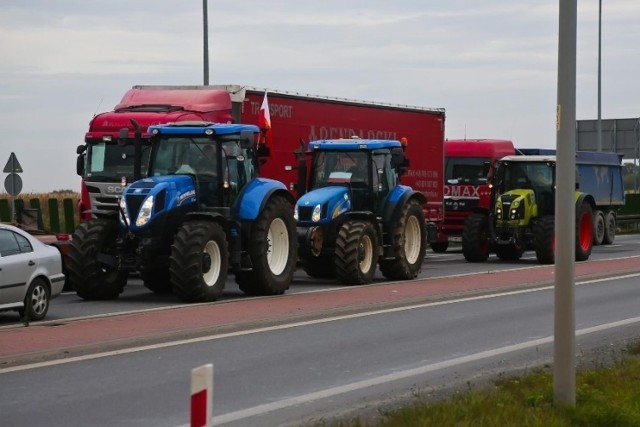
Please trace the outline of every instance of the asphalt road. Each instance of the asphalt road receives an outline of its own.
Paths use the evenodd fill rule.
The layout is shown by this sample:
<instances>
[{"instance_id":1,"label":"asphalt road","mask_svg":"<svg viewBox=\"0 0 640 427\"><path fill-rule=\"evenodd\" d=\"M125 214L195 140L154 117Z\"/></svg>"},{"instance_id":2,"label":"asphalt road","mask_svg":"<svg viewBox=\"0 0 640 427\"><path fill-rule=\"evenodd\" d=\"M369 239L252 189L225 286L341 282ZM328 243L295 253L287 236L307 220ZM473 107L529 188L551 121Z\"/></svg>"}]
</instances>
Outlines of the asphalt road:
<instances>
[{"instance_id":1,"label":"asphalt road","mask_svg":"<svg viewBox=\"0 0 640 427\"><path fill-rule=\"evenodd\" d=\"M553 314L553 291L549 285L536 289L528 289L439 301L337 317L331 317L247 331L240 331L156 346L66 360L50 366L36 364L24 366L17 370L0 370L0 411L4 425L64 426L187 426L189 418L189 386L191 369L206 363L214 363L214 425L249 426L301 425L311 419L319 420L350 411L371 409L381 402L391 405L396 399L420 393L432 393L456 386L480 383L485 376L533 367L550 360ZM576 289L576 325L580 356L607 344L637 337L640 326L638 273L579 283Z\"/></svg>"}]
</instances>

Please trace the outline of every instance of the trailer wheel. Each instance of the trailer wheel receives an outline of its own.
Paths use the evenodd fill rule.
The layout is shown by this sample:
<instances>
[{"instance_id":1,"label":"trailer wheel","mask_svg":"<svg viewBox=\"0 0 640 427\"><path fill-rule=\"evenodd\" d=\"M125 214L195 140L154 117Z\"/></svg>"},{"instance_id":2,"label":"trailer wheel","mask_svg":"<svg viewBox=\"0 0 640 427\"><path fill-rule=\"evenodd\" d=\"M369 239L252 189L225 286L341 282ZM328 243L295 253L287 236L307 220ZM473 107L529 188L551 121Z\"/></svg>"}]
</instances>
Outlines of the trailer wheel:
<instances>
[{"instance_id":1,"label":"trailer wheel","mask_svg":"<svg viewBox=\"0 0 640 427\"><path fill-rule=\"evenodd\" d=\"M340 228L338 234L336 243L335 264L336 273L339 279L343 284L350 285L360 285L372 282L376 267L378 255L378 248L376 232L373 225L368 222L355 220L345 222Z\"/></svg>"},{"instance_id":2,"label":"trailer wheel","mask_svg":"<svg viewBox=\"0 0 640 427\"><path fill-rule=\"evenodd\" d=\"M555 224L555 220L553 215L547 215L540 218L536 224L535 239L534 245L537 259L540 264L553 264L555 259L554 255L555 247L555 232L554 228Z\"/></svg>"},{"instance_id":3,"label":"trailer wheel","mask_svg":"<svg viewBox=\"0 0 640 427\"><path fill-rule=\"evenodd\" d=\"M480 213L472 213L465 221L462 236L462 249L465 259L469 262L484 262L488 260L490 249L488 223L488 216Z\"/></svg>"},{"instance_id":4,"label":"trailer wheel","mask_svg":"<svg viewBox=\"0 0 640 427\"><path fill-rule=\"evenodd\" d=\"M604 239L605 235L605 217L604 213L600 210L596 210L594 213L594 224L593 237L594 235L593 244L595 245L599 245L603 244Z\"/></svg>"},{"instance_id":5,"label":"trailer wheel","mask_svg":"<svg viewBox=\"0 0 640 427\"><path fill-rule=\"evenodd\" d=\"M284 197L276 196L271 198L255 222L251 226L251 243L248 249L253 268L251 271L240 271L235 274L236 281L243 292L249 295L278 295L284 293L289 287L296 269L297 255L297 247L296 224L290 204Z\"/></svg>"},{"instance_id":6,"label":"trailer wheel","mask_svg":"<svg viewBox=\"0 0 640 427\"><path fill-rule=\"evenodd\" d=\"M576 239L575 260L578 261L583 261L588 260L589 256L590 256L593 244L593 214L591 205L585 201L581 206L580 209L576 215L576 228L575 235Z\"/></svg>"},{"instance_id":7,"label":"trailer wheel","mask_svg":"<svg viewBox=\"0 0 640 427\"><path fill-rule=\"evenodd\" d=\"M101 219L90 219L79 224L73 234L68 259L68 265L70 281L78 296L86 300L101 300L117 298L123 290L127 280L127 273L120 270L117 261L116 239L118 226L115 220Z\"/></svg>"},{"instance_id":8,"label":"trailer wheel","mask_svg":"<svg viewBox=\"0 0 640 427\"><path fill-rule=\"evenodd\" d=\"M448 248L449 244L448 240L443 242L438 242L430 243L430 246L434 253L445 253Z\"/></svg>"},{"instance_id":9,"label":"trailer wheel","mask_svg":"<svg viewBox=\"0 0 640 427\"><path fill-rule=\"evenodd\" d=\"M615 241L616 230L617 226L615 213L612 211L608 211L605 217L604 237L603 242L605 244L611 244Z\"/></svg>"},{"instance_id":10,"label":"trailer wheel","mask_svg":"<svg viewBox=\"0 0 640 427\"><path fill-rule=\"evenodd\" d=\"M333 278L336 276L334 263L333 258L325 255L322 255L318 257L307 256L309 257L303 257L302 262L303 268L307 275L314 278Z\"/></svg>"},{"instance_id":11,"label":"trailer wheel","mask_svg":"<svg viewBox=\"0 0 640 427\"><path fill-rule=\"evenodd\" d=\"M170 264L170 274L173 293L184 302L204 302L215 301L222 293L226 282L228 266L228 245L225 232L219 224L209 221L191 221L183 224L179 229L173 242Z\"/></svg>"},{"instance_id":12,"label":"trailer wheel","mask_svg":"<svg viewBox=\"0 0 640 427\"><path fill-rule=\"evenodd\" d=\"M395 224L392 231L394 240L393 253L394 259L390 260L379 260L380 269L382 273L386 278L394 280L405 280L414 279L420 272L424 259L426 248L426 234L424 214L420 205L414 201L409 201L404 207L399 219Z\"/></svg>"}]
</instances>

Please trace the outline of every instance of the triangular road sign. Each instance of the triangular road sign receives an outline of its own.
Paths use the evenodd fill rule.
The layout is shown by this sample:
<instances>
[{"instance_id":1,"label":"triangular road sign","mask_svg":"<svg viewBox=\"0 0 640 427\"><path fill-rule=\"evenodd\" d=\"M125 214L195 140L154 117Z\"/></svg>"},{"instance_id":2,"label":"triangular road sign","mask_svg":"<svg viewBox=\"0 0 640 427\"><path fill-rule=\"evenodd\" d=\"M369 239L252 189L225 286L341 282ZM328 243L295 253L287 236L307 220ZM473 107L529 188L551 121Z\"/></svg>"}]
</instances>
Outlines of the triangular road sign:
<instances>
[{"instance_id":1,"label":"triangular road sign","mask_svg":"<svg viewBox=\"0 0 640 427\"><path fill-rule=\"evenodd\" d=\"M22 167L19 162L14 152L12 152L10 156L6 165L3 170L4 173L22 173L23 171Z\"/></svg>"}]
</instances>

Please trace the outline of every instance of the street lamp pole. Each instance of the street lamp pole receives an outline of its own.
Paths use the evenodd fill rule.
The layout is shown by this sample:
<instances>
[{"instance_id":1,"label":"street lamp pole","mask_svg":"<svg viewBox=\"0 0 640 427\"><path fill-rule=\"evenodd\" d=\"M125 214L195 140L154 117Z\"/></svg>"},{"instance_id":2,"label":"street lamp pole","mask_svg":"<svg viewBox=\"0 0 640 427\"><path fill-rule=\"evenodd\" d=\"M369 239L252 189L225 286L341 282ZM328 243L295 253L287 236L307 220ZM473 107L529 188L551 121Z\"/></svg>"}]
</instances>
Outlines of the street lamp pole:
<instances>
[{"instance_id":1,"label":"street lamp pole","mask_svg":"<svg viewBox=\"0 0 640 427\"><path fill-rule=\"evenodd\" d=\"M209 85L209 69L208 46L208 19L207 0L203 0L203 52L204 76L204 80L203 84L206 86Z\"/></svg>"},{"instance_id":2,"label":"street lamp pole","mask_svg":"<svg viewBox=\"0 0 640 427\"><path fill-rule=\"evenodd\" d=\"M598 87L598 91L597 132L597 151L602 151L602 134L601 111L601 38L602 4L602 0L599 0L599 8L598 31Z\"/></svg>"}]
</instances>

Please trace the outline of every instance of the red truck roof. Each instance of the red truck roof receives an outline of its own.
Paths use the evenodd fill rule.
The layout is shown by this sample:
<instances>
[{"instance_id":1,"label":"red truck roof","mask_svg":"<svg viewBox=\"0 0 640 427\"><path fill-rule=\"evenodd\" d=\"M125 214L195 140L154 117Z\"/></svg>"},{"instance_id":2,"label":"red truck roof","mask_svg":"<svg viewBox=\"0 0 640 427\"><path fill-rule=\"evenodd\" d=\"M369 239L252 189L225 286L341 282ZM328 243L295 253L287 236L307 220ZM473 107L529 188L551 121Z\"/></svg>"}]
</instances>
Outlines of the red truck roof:
<instances>
[{"instance_id":1,"label":"red truck roof","mask_svg":"<svg viewBox=\"0 0 640 427\"><path fill-rule=\"evenodd\" d=\"M483 157L497 159L509 155L515 154L515 149L512 141L508 140L494 139L455 139L455 140L445 140L445 156L454 157Z\"/></svg>"},{"instance_id":2,"label":"red truck roof","mask_svg":"<svg viewBox=\"0 0 640 427\"><path fill-rule=\"evenodd\" d=\"M141 106L164 105L181 107L185 110L196 112L206 112L231 110L231 101L229 93L225 90L221 89L207 89L205 86L200 89L162 89L161 87L147 86L149 87L134 88L127 91L119 103L115 106L114 110L117 111L126 108Z\"/></svg>"}]
</instances>

